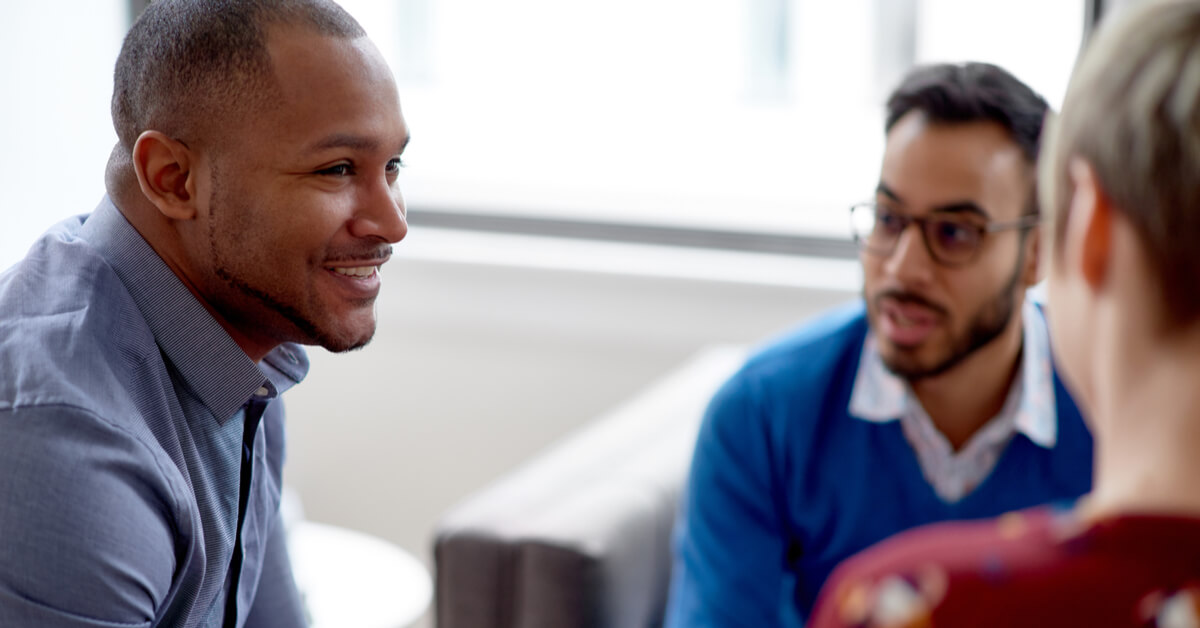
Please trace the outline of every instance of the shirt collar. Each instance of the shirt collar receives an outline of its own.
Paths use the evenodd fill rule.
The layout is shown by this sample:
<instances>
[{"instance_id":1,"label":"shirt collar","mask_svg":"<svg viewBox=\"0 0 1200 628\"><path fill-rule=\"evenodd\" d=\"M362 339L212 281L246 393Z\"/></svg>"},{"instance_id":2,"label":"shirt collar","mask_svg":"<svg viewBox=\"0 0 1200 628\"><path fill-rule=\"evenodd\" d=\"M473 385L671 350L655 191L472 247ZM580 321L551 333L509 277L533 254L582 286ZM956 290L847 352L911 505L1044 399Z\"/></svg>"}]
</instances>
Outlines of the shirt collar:
<instances>
[{"instance_id":1,"label":"shirt collar","mask_svg":"<svg viewBox=\"0 0 1200 628\"><path fill-rule=\"evenodd\" d=\"M188 387L221 424L227 421L252 397L273 398L303 379L308 369L308 359L300 347L287 342L271 351L260 366L251 360L106 196L94 212L86 218L79 235L99 252L116 273L132 297L166 359L172 364Z\"/></svg>"},{"instance_id":2,"label":"shirt collar","mask_svg":"<svg viewBox=\"0 0 1200 628\"><path fill-rule=\"evenodd\" d=\"M1015 429L1043 448L1053 448L1057 437L1056 405L1048 333L1043 315L1039 307L1027 299L1022 310L1023 332L1023 345L1019 392L1020 397L1016 404L1006 403L1003 412L1014 411L1013 424ZM873 334L868 330L851 396L848 414L863 420L882 423L897 420L903 415L910 400L911 390L905 381L887 370L883 363Z\"/></svg>"}]
</instances>

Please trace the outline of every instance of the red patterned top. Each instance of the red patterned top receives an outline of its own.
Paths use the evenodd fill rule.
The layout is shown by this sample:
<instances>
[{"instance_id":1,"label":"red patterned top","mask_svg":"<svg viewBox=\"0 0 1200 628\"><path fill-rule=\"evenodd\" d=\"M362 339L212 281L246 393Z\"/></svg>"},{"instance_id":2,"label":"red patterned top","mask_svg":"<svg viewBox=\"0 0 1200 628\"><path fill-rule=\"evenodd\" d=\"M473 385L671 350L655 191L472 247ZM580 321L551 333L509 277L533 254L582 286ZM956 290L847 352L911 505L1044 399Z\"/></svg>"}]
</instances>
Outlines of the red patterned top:
<instances>
[{"instance_id":1,"label":"red patterned top","mask_svg":"<svg viewBox=\"0 0 1200 628\"><path fill-rule=\"evenodd\" d=\"M834 573L822 591L809 628L1019 627L1200 627L1200 518L1142 515L1117 516L1085 525L1070 511L1042 507L1008 514L994 520L933 524L895 536L846 561Z\"/></svg>"}]
</instances>

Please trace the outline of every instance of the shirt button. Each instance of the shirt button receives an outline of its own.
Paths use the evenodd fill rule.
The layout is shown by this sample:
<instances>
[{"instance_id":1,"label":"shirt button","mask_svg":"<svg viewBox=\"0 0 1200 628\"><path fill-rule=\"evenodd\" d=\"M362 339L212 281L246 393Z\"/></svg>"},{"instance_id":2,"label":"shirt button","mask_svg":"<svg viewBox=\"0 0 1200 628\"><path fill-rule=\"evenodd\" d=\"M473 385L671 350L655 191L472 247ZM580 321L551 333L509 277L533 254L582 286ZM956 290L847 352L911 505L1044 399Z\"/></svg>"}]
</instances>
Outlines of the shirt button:
<instances>
[{"instance_id":1,"label":"shirt button","mask_svg":"<svg viewBox=\"0 0 1200 628\"><path fill-rule=\"evenodd\" d=\"M256 396L261 397L265 397L269 395L269 390L265 386L260 388L255 392Z\"/></svg>"}]
</instances>

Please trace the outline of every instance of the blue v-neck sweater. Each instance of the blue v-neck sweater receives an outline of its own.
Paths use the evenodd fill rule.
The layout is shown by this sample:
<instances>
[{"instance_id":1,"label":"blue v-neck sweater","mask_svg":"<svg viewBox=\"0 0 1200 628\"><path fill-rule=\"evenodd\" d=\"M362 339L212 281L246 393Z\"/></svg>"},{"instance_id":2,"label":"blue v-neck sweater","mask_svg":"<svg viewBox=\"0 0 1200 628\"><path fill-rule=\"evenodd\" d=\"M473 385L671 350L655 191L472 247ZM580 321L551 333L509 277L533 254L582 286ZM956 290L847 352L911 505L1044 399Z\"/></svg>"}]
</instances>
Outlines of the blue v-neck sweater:
<instances>
[{"instance_id":1,"label":"blue v-neck sweater","mask_svg":"<svg viewBox=\"0 0 1200 628\"><path fill-rule=\"evenodd\" d=\"M836 311L802 327L759 352L723 386L711 402L699 435L678 523L667 627L787 625L779 615L806 618L822 584L839 561L898 531L934 521L988 517L1037 504L1074 499L1091 489L1092 438L1056 372L1057 442L1053 448L1043 448L1017 432L986 479L958 502L945 503L927 482L899 421L875 423L850 416L848 406L868 328L862 303Z\"/></svg>"}]
</instances>

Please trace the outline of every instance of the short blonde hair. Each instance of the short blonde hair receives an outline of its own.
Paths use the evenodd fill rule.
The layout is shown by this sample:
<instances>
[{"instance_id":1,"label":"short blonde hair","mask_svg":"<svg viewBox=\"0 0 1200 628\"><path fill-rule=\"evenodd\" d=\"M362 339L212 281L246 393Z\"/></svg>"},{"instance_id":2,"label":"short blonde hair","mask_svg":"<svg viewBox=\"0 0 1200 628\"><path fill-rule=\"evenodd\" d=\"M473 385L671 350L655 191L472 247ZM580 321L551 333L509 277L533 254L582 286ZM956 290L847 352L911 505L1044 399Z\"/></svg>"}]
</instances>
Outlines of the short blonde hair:
<instances>
[{"instance_id":1,"label":"short blonde hair","mask_svg":"<svg viewBox=\"0 0 1200 628\"><path fill-rule=\"evenodd\" d=\"M1200 320L1200 0L1146 0L1104 20L1076 64L1059 117L1050 124L1039 175L1042 207L1054 217L1054 242L1061 243L1073 189L1066 169L1071 158L1082 158L1092 166L1102 188L1114 206L1135 227L1161 285L1168 327L1175 328Z\"/></svg>"}]
</instances>

